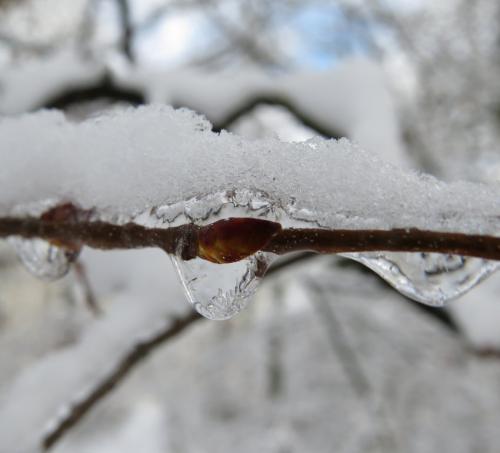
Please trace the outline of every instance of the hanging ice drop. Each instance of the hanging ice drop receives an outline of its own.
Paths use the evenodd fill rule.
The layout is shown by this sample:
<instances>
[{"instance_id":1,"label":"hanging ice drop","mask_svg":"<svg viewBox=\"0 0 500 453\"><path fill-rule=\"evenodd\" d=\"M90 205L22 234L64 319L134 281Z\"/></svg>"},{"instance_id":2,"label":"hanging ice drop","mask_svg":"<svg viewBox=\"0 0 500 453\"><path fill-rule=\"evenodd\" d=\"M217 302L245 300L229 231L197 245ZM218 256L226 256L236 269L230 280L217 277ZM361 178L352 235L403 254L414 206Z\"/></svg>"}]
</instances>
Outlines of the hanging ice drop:
<instances>
[{"instance_id":1,"label":"hanging ice drop","mask_svg":"<svg viewBox=\"0 0 500 453\"><path fill-rule=\"evenodd\" d=\"M260 280L264 275L271 262L271 255L259 252L254 255L237 262L225 264L216 264L200 258L186 261L177 256L172 257L189 301L201 315L213 320L222 320L231 318L245 308L258 287Z\"/></svg>"},{"instance_id":2,"label":"hanging ice drop","mask_svg":"<svg viewBox=\"0 0 500 453\"><path fill-rule=\"evenodd\" d=\"M263 277L273 256L260 251L282 227L279 223L253 218L228 218L199 228L196 235L198 258L185 261L182 257L185 244L179 244L178 253L173 259L189 300L200 314L208 318L218 320L227 319L235 315L245 307L257 288L259 280ZM194 241L192 236L185 239L189 241Z\"/></svg>"},{"instance_id":3,"label":"hanging ice drop","mask_svg":"<svg viewBox=\"0 0 500 453\"><path fill-rule=\"evenodd\" d=\"M441 306L448 301L460 296L475 286L500 267L500 262L462 256L431 253L402 253L374 252L372 253L351 253L342 255L364 264L383 278L401 293L417 301L434 306Z\"/></svg>"},{"instance_id":4,"label":"hanging ice drop","mask_svg":"<svg viewBox=\"0 0 500 453\"><path fill-rule=\"evenodd\" d=\"M78 256L78 251L71 250L56 246L44 240L36 239L28 240L15 237L8 240L14 247L19 258L29 272L39 278L47 280L55 280L62 277L69 271L71 264Z\"/></svg>"},{"instance_id":5,"label":"hanging ice drop","mask_svg":"<svg viewBox=\"0 0 500 453\"><path fill-rule=\"evenodd\" d=\"M82 245L76 242L68 241L48 241L40 239L24 239L20 237L13 237L8 240L14 247L19 258L29 272L39 278L47 280L55 280L64 276L69 270L72 262L76 260L81 249ZM81 214L88 215L88 212L82 211L75 205L70 202L59 203L52 200L46 200L36 204L29 209L29 214L33 216L40 216L40 221L53 223L76 221Z\"/></svg>"}]
</instances>

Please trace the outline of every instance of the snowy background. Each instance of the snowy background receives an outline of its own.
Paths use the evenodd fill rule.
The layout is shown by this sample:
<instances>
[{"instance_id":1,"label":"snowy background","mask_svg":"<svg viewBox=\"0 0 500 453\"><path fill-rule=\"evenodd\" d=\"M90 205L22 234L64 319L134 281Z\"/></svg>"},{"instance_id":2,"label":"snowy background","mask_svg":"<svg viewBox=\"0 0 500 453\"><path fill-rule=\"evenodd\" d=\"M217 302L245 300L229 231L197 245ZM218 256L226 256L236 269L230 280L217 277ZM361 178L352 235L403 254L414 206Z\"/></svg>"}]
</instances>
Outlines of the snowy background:
<instances>
[{"instance_id":1,"label":"snowy background","mask_svg":"<svg viewBox=\"0 0 500 453\"><path fill-rule=\"evenodd\" d=\"M380 187L390 187L395 173L379 173L373 162L384 161L407 170L423 171L461 188L449 203L474 208L485 216L498 214L498 197L484 198L478 188L453 182L459 180L489 183L489 195L500 191L500 6L496 0L397 1L135 0L0 0L0 207L25 202L39 177L49 188L68 180L67 164L30 159L29 147L42 149L59 138L80 156L72 164L86 166L76 133L67 137L50 123L60 117L49 114L16 120L9 117L46 108L61 108L71 124L144 103L189 108L207 117L214 131L225 129L237 134L250 152L255 139L279 139L284 142L302 142L314 136L347 137L366 151L354 182L336 184L356 201L380 179ZM275 262L248 308L230 321L216 322L196 318L157 345L116 379L116 385L51 446L55 453L119 452L182 453L245 451L279 452L497 452L500 439L500 276L496 274L445 308L429 308L403 297L373 273L356 262L337 257L301 255ZM43 450L43 443L75 407L114 374L140 344L192 315L170 259L158 250L107 252L83 250L80 267L55 283L37 280L22 267L11 246L0 242L0 453L29 453ZM86 196L102 204L125 194L100 193L97 175L122 182L130 168L119 164L120 147L127 148L125 138L113 152L113 162L97 167ZM278 154L269 157L269 168L278 174L282 192L290 194L287 177L301 174L300 159L278 159L282 154L303 152L299 145L275 145ZM191 169L203 167L186 151L184 183L203 191L212 177L225 178L223 158L199 182ZM322 179L306 174L300 194L306 200L308 176L319 204L329 196L318 192L329 175L326 162ZM168 135L168 130L149 122L148 137ZM88 133L94 160L99 152L99 136ZM224 139L224 152L238 144L235 137ZM465 229L481 224L473 212ZM398 194L411 205L417 194ZM352 206L366 214L370 206ZM343 169L335 168L331 175L341 176ZM392 213L389 201L383 212Z\"/></svg>"}]
</instances>

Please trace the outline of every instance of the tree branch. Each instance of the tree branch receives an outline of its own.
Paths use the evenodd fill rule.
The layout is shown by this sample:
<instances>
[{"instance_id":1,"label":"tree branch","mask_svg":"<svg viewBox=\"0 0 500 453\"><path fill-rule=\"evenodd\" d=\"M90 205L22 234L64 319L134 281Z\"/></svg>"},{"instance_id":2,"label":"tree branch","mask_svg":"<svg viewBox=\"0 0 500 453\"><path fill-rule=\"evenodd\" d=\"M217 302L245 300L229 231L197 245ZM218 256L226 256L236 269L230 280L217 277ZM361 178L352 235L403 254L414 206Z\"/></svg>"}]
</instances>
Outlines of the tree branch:
<instances>
[{"instance_id":1,"label":"tree branch","mask_svg":"<svg viewBox=\"0 0 500 453\"><path fill-rule=\"evenodd\" d=\"M168 228L149 228L133 223L118 225L105 222L69 219L52 219L44 214L41 218L29 217L25 218L5 217L0 219L0 237L19 236L27 239L40 238L65 246L69 244L77 246L85 245L96 249L127 249L153 247L158 247L171 254L180 253L183 259L188 260L199 256L206 258L208 252L202 250L201 243L208 235L213 239L219 229L225 229L217 239L220 244L229 227L232 235L231 242L240 237L240 243L234 247L238 248L248 241L255 241L255 235L261 234L261 229L265 229L262 241L251 253L261 250L281 255L291 252L310 251L323 254L338 253L383 251L390 252L421 252L451 254L475 257L493 260L500 260L500 237L472 234L420 230L415 228L382 230L332 230L316 228L296 228L282 229L280 225L271 231L265 228L270 225L278 225L273 222L253 218L254 225L245 225L245 220L239 219L224 220L202 227L192 224ZM224 253L230 253L231 244L226 243ZM246 257L239 255L234 261ZM214 262L231 262L225 260Z\"/></svg>"},{"instance_id":2,"label":"tree branch","mask_svg":"<svg viewBox=\"0 0 500 453\"><path fill-rule=\"evenodd\" d=\"M228 129L234 122L248 114L257 107L261 105L279 106L284 108L296 118L303 125L313 130L318 134L328 138L333 138L338 139L347 135L343 132L328 125L328 122L322 123L318 122L315 118L304 113L292 102L281 96L270 94L262 94L251 98L241 103L235 108L225 117L218 121L214 121L212 131L218 132L224 129Z\"/></svg>"},{"instance_id":3,"label":"tree branch","mask_svg":"<svg viewBox=\"0 0 500 453\"><path fill-rule=\"evenodd\" d=\"M108 99L114 101L121 101L136 105L144 104L145 98L143 94L137 90L129 88L123 88L115 84L109 75L106 75L91 86L79 87L68 87L57 95L45 101L39 106L34 108L35 111L39 108L54 108L63 110L75 104L83 102L93 101L99 99Z\"/></svg>"},{"instance_id":4,"label":"tree branch","mask_svg":"<svg viewBox=\"0 0 500 453\"><path fill-rule=\"evenodd\" d=\"M121 358L114 370L108 375L86 395L83 399L72 404L69 409L59 421L59 423L49 432L45 436L42 441L42 449L49 450L68 431L80 421L90 410L97 403L108 394L129 374L132 369L148 357L151 352L158 346L168 340L182 333L185 329L201 319L201 316L195 312L190 312L189 314L167 322L164 328L150 338L139 342Z\"/></svg>"},{"instance_id":5,"label":"tree branch","mask_svg":"<svg viewBox=\"0 0 500 453\"><path fill-rule=\"evenodd\" d=\"M346 136L346 133L339 129L333 127L327 122L323 123L317 120L312 116L305 113L291 101L282 96L262 93L241 102L224 117L218 120L211 118L209 112L203 112L213 124L212 130L217 133L224 129L228 129L239 119L250 113L260 105L278 106L284 108L291 114L303 125L313 130L318 134L328 138L340 138ZM121 87L116 83L107 75L88 87L68 87L55 96L44 101L38 108L55 108L63 110L75 104L104 98L116 101L121 101L136 105L145 104L145 95L138 90L126 87ZM189 105L184 102L175 102L175 107L188 107L198 112L196 106Z\"/></svg>"},{"instance_id":6,"label":"tree branch","mask_svg":"<svg viewBox=\"0 0 500 453\"><path fill-rule=\"evenodd\" d=\"M116 3L119 15L119 18L122 36L121 37L121 48L123 53L131 63L135 63L135 58L132 47L134 34L134 28L132 27L130 13L130 8L128 0L116 0Z\"/></svg>"}]
</instances>

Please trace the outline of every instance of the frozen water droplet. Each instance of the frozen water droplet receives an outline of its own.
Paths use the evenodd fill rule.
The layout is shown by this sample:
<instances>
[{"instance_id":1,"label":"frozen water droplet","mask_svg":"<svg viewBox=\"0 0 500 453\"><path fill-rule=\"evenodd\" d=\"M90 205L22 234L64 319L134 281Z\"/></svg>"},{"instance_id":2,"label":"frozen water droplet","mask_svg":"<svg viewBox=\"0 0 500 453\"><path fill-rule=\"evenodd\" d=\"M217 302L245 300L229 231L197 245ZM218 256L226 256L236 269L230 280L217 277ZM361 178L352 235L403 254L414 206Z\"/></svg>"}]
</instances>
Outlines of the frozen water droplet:
<instances>
[{"instance_id":1,"label":"frozen water droplet","mask_svg":"<svg viewBox=\"0 0 500 453\"><path fill-rule=\"evenodd\" d=\"M55 280L64 276L69 270L71 263L78 257L78 252L69 250L55 246L44 240L38 239L27 240L15 237L8 240L14 247L18 256L28 271L37 277L46 280Z\"/></svg>"},{"instance_id":2,"label":"frozen water droplet","mask_svg":"<svg viewBox=\"0 0 500 453\"><path fill-rule=\"evenodd\" d=\"M500 267L500 262L462 256L430 253L393 253L387 252L381 253L375 252L373 253L351 253L342 255L360 262L370 268L403 294L417 301L434 306L441 306L446 302L463 294L475 286Z\"/></svg>"},{"instance_id":3,"label":"frozen water droplet","mask_svg":"<svg viewBox=\"0 0 500 453\"><path fill-rule=\"evenodd\" d=\"M144 226L157 228L181 226L191 223L203 229L198 232L198 254L206 259L197 258L186 261L181 258L184 244L179 244L178 252L172 258L182 282L188 298L198 312L209 319L221 320L230 318L242 310L249 302L272 259L272 254L258 252L281 226L276 223L283 212L265 192L241 189L243 190L228 190L194 197L188 200L147 210L135 216L133 221ZM186 238L188 249L192 238Z\"/></svg>"},{"instance_id":4,"label":"frozen water droplet","mask_svg":"<svg viewBox=\"0 0 500 453\"><path fill-rule=\"evenodd\" d=\"M228 319L235 315L247 306L272 260L272 254L259 252L254 255L240 261L228 264L217 264L198 258L186 262L177 256L173 256L174 263L182 282L188 298L198 312L209 319L218 320Z\"/></svg>"}]
</instances>

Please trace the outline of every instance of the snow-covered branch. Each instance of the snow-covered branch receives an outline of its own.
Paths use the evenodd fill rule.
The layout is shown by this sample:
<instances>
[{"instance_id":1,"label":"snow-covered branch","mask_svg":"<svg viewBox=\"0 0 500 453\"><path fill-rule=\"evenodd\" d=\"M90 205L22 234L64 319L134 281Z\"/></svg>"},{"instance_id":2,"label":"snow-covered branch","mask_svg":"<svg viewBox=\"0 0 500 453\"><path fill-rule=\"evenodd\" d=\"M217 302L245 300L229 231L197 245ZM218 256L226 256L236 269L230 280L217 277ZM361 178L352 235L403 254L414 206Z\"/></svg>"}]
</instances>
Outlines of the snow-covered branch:
<instances>
[{"instance_id":1,"label":"snow-covered branch","mask_svg":"<svg viewBox=\"0 0 500 453\"><path fill-rule=\"evenodd\" d=\"M42 442L43 449L47 450L54 446L62 436L81 420L97 403L109 393L129 374L132 369L149 356L154 349L182 332L196 321L202 318L194 311L173 320L166 322L164 327L156 331L150 336L145 338L134 344L120 359L113 369L82 398L70 404L70 406L45 435Z\"/></svg>"},{"instance_id":2,"label":"snow-covered branch","mask_svg":"<svg viewBox=\"0 0 500 453\"><path fill-rule=\"evenodd\" d=\"M291 144L274 139L249 141L225 132L215 134L209 122L189 111L162 106L151 106L115 112L77 124L68 122L59 112L46 112L3 120L0 124L2 155L0 185L6 189L0 198L0 237L14 236L17 249L24 262L35 274L53 279L66 273L83 244L100 249L158 247L175 256L179 271L194 306L207 317L224 319L238 312L255 289L255 281L262 277L274 255L303 250L346 254L375 270L401 291L415 299L436 305L465 292L497 268L496 263L485 261L500 259L499 187L460 182L447 184L428 176L403 171L368 154L346 140L335 141L316 138L303 143ZM226 290L214 284L223 272L230 276ZM444 291L441 279L451 271L458 273ZM400 252L419 252L403 258ZM442 254L436 258L419 254ZM203 285L200 272L210 285ZM435 281L428 286L429 275Z\"/></svg>"},{"instance_id":3,"label":"snow-covered branch","mask_svg":"<svg viewBox=\"0 0 500 453\"><path fill-rule=\"evenodd\" d=\"M319 253L338 253L383 251L394 252L419 252L453 254L496 260L500 260L500 237L483 235L420 230L413 228L382 230L331 230L315 228L296 228L282 229L278 223L244 218L231 218L200 227L192 224L169 228L149 228L133 223L118 225L99 221L45 220L41 218L0 218L0 237L18 236L26 239L41 238L57 244L66 244L68 248L77 248L84 245L99 249L120 249L158 247L171 254L180 253L184 261L203 256L203 245L209 236L219 250L212 250L218 257L213 259L220 263L231 262L231 246L237 244L243 252L236 255L236 259L242 259L260 250L280 255L291 252L312 251Z\"/></svg>"}]
</instances>

